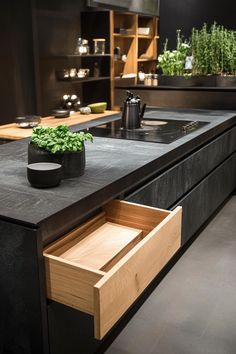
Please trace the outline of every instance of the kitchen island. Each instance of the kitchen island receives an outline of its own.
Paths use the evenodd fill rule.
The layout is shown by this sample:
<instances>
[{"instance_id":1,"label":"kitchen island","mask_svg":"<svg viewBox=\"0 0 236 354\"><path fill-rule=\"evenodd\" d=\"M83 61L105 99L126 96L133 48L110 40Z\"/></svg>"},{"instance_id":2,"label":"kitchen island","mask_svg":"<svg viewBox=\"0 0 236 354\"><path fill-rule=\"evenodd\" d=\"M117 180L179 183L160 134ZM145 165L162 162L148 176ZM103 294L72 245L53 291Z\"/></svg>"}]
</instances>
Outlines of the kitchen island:
<instances>
[{"instance_id":1,"label":"kitchen island","mask_svg":"<svg viewBox=\"0 0 236 354\"><path fill-rule=\"evenodd\" d=\"M95 137L94 144L86 144L87 167L85 173L82 177L62 181L61 185L52 189L39 190L30 187L26 178L27 152L28 139L0 146L1 166L0 203L0 249L1 259L0 263L1 295L1 342L2 348L11 348L17 354L22 347L25 353L45 353L58 354L67 352L72 353L93 353L101 346L101 342L93 338L93 322L91 316L54 301L46 301L46 290L43 248L50 244L95 214L104 205L115 198L124 199L131 202L172 210L178 205L183 205L183 223L182 246L190 239L233 191L236 185L236 116L235 112L192 110L174 110L156 110L160 119L176 119L205 121L209 124L169 144L165 144ZM103 343L109 338L105 337Z\"/></svg>"}]
</instances>

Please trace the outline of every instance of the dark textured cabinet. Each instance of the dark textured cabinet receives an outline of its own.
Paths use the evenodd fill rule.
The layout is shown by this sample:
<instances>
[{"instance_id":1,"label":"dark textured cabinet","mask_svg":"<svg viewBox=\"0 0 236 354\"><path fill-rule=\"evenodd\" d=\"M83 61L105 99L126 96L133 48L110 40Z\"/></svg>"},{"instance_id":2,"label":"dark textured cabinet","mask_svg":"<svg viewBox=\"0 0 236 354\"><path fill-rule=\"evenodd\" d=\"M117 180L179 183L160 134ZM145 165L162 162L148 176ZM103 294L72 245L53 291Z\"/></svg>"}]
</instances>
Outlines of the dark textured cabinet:
<instances>
[{"instance_id":1,"label":"dark textured cabinet","mask_svg":"<svg viewBox=\"0 0 236 354\"><path fill-rule=\"evenodd\" d=\"M236 183L235 162L233 158L228 160L227 168L224 173L218 173L220 167L236 150L236 126L209 143L172 167L159 176L130 195L126 197L128 201L147 205L155 207L170 208L175 205L183 205L183 232L182 243L185 243L198 229L224 200L234 190ZM201 187L204 190L205 196L201 196ZM203 208L202 203L210 207ZM205 210L203 216L200 216L203 209ZM217 176L214 180L212 176ZM227 188L225 185L227 180Z\"/></svg>"},{"instance_id":2,"label":"dark textured cabinet","mask_svg":"<svg viewBox=\"0 0 236 354\"><path fill-rule=\"evenodd\" d=\"M182 239L182 244L189 240L207 220L224 201L234 189L236 185L236 153L235 153L225 161L192 190L182 199L175 204L183 206Z\"/></svg>"},{"instance_id":3,"label":"dark textured cabinet","mask_svg":"<svg viewBox=\"0 0 236 354\"><path fill-rule=\"evenodd\" d=\"M44 269L42 259L42 246L40 240L40 233L38 230L11 222L0 220L0 282L1 286L0 299L0 353L25 354L48 354L48 341L47 324L46 301L44 290Z\"/></svg>"}]
</instances>

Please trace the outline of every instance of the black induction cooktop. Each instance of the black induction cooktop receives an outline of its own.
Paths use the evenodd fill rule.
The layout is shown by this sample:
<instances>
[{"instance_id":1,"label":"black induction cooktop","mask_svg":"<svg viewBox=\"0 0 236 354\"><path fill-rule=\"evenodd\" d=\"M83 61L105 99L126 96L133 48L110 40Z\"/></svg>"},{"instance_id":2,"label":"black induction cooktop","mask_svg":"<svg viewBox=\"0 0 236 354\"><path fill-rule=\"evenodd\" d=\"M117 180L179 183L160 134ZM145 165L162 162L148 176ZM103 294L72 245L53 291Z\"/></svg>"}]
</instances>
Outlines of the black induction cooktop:
<instances>
[{"instance_id":1,"label":"black induction cooktop","mask_svg":"<svg viewBox=\"0 0 236 354\"><path fill-rule=\"evenodd\" d=\"M154 142L167 144L171 143L176 140L181 138L188 134L201 128L209 123L209 122L181 120L161 119L156 118L144 117L141 124L141 127L137 129L123 129L122 127L121 120L117 120L109 123L94 127L88 129L94 136L112 138L134 140L150 142Z\"/></svg>"}]
</instances>

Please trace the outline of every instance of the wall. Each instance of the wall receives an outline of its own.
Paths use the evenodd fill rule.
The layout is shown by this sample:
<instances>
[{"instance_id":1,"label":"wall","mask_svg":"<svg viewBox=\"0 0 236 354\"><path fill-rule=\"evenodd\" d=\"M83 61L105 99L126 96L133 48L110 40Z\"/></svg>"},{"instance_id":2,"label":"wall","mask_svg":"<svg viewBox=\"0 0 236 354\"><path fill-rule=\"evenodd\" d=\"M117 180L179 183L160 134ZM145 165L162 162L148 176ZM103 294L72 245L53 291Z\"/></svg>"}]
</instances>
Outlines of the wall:
<instances>
[{"instance_id":1,"label":"wall","mask_svg":"<svg viewBox=\"0 0 236 354\"><path fill-rule=\"evenodd\" d=\"M46 62L49 54L72 50L80 30L79 13L86 9L84 0L60 0L54 1L42 0L0 1L0 13L1 27L0 38L1 48L0 65L1 69L0 92L0 125L14 121L15 116L36 113L48 113L49 109L57 104L60 97L65 90L63 85L59 88L54 86L55 80L44 81L45 76L50 78L50 66ZM219 23L232 28L236 28L235 15L236 6L234 0L225 0L221 2L213 0L179 0L175 2L171 0L161 0L160 19L160 48L167 36L170 40L170 47L175 47L175 33L177 28L181 28L186 36L190 35L192 26L201 26L204 22L211 23L215 20ZM40 110L42 95L44 95L45 106ZM39 65L39 57L44 59L43 65ZM68 93L72 93L73 88L71 88ZM45 101L45 97L51 98Z\"/></svg>"},{"instance_id":2,"label":"wall","mask_svg":"<svg viewBox=\"0 0 236 354\"><path fill-rule=\"evenodd\" d=\"M80 13L86 9L85 0L81 1L75 0L62 0L54 1L36 0L34 14L36 52L37 52L38 61L36 64L36 79L37 101L37 110L42 116L49 115L52 109L58 108L61 99L64 94L77 94L78 98L82 96L81 87L70 83L62 82L58 82L55 77L55 71L65 68L78 66L76 59L72 59L57 57L57 55L64 54L74 54L77 40L81 32Z\"/></svg>"},{"instance_id":3,"label":"wall","mask_svg":"<svg viewBox=\"0 0 236 354\"><path fill-rule=\"evenodd\" d=\"M169 46L172 50L176 43L176 29L182 29L182 33L186 36L190 36L192 27L201 27L205 21L208 24L215 22L214 21L227 27L236 29L235 13L236 9L236 4L235 0L226 0L222 1L210 0L178 0L177 2L172 0L161 0L160 13L160 48L162 51L165 38L169 38Z\"/></svg>"},{"instance_id":4,"label":"wall","mask_svg":"<svg viewBox=\"0 0 236 354\"><path fill-rule=\"evenodd\" d=\"M23 0L19 1L9 0L0 2L0 18L1 24L0 39L1 47L0 66L1 70L0 91L0 124L2 124L13 121L16 116L35 113L35 95L34 66L32 30L31 5L31 0Z\"/></svg>"},{"instance_id":5,"label":"wall","mask_svg":"<svg viewBox=\"0 0 236 354\"><path fill-rule=\"evenodd\" d=\"M62 93L66 93L63 84L59 89L52 84L50 68L51 68L48 58L53 54L64 53L73 53L77 38L80 32L80 12L86 9L85 0L59 0L55 1L37 0L9 0L0 2L0 15L1 27L0 38L1 48L0 65L1 69L0 92L0 125L15 121L15 117L28 114L41 114L49 112L48 106L52 107L58 105L58 100ZM42 93L44 95L43 99L46 107L41 104ZM70 88L67 93L73 93L73 88ZM45 81L45 76L50 80ZM49 98L50 104L48 102L47 98Z\"/></svg>"}]
</instances>

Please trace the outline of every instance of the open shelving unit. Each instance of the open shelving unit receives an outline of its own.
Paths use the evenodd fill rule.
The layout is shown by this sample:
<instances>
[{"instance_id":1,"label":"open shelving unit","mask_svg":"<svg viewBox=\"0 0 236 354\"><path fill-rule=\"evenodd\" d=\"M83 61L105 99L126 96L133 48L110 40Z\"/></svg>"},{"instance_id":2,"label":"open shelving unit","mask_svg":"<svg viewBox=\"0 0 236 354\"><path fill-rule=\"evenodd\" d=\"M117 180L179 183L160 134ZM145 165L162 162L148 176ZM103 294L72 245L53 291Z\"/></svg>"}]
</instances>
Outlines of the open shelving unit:
<instances>
[{"instance_id":1,"label":"open shelving unit","mask_svg":"<svg viewBox=\"0 0 236 354\"><path fill-rule=\"evenodd\" d=\"M154 71L156 66L158 35L158 17L140 15L132 13L104 10L106 11L83 11L79 13L80 19L74 18L73 26L70 22L70 17L63 14L62 18L50 13L39 12L38 16L38 20L42 25L43 32L40 38L40 46L38 67L37 84L38 90L37 99L39 110L42 115L46 115L50 114L51 110L57 107L63 94L76 94L84 105L105 100L108 104L108 108L115 108L115 87L120 79L120 74L137 74L140 69L146 72ZM69 78L59 77L58 72L74 68L77 70L81 68L85 69L89 69L89 77L85 78ZM82 55L74 54L76 43L78 37L87 39L90 49L90 54L86 55ZM93 54L94 38L105 38L105 54ZM61 34L63 27L63 33L66 33L69 40L61 45L60 36L53 37L53 41L45 41L48 31L55 33ZM151 29L147 35L138 33L138 27L147 27ZM121 56L116 61L114 55L114 50L117 46L120 48ZM96 64L99 69L99 76L93 74ZM56 22L51 30L51 23L54 19ZM122 60L122 55L126 55L126 61ZM129 84L130 80L126 82Z\"/></svg>"},{"instance_id":2,"label":"open shelving unit","mask_svg":"<svg viewBox=\"0 0 236 354\"><path fill-rule=\"evenodd\" d=\"M116 84L121 84L120 74L133 74L137 75L138 71L142 70L148 73L156 71L157 52L159 36L158 25L158 17L142 15L132 13L113 11L95 11L91 12L85 12L81 14L82 34L89 42L91 48L93 43L93 38L106 38L106 53L110 54L109 62L104 60L110 73L110 95L111 107L114 109L119 108L114 106L114 92ZM139 34L138 27L145 27L150 29L148 35ZM114 54L114 48L120 47L120 56L116 61ZM127 79L127 83L131 81L135 84L137 80L131 79ZM126 61L122 60L122 55L126 55Z\"/></svg>"},{"instance_id":3,"label":"open shelving unit","mask_svg":"<svg viewBox=\"0 0 236 354\"><path fill-rule=\"evenodd\" d=\"M111 54L113 54L115 49L119 47L120 57L116 60L114 54L111 58L111 68L112 104L114 109L114 90L116 85L120 85L122 80L126 80L126 79L120 79L121 75L136 74L141 70L147 73L155 72L156 68L158 42L159 38L158 31L158 17L154 16L148 16L122 12L110 11L110 30L111 34L110 38L111 42L110 46ZM147 35L143 34L139 34L139 28L142 27L149 28L149 32ZM133 85L137 82L137 78L127 79L127 84L133 81ZM126 55L126 60L122 61L122 55ZM124 33L126 30L127 34Z\"/></svg>"}]
</instances>

